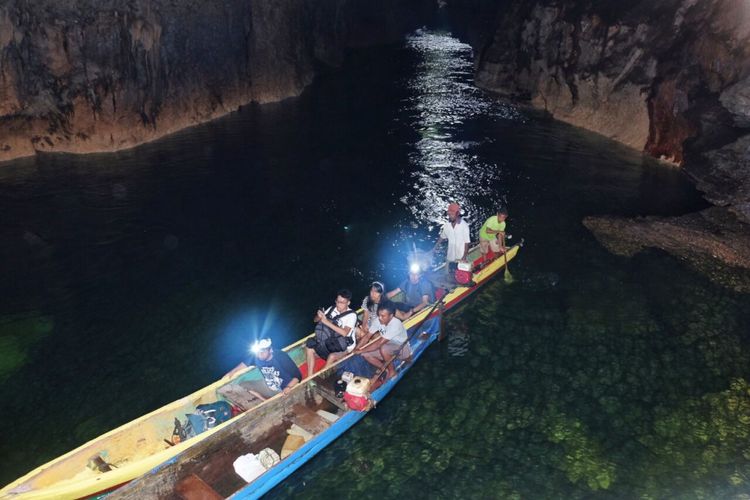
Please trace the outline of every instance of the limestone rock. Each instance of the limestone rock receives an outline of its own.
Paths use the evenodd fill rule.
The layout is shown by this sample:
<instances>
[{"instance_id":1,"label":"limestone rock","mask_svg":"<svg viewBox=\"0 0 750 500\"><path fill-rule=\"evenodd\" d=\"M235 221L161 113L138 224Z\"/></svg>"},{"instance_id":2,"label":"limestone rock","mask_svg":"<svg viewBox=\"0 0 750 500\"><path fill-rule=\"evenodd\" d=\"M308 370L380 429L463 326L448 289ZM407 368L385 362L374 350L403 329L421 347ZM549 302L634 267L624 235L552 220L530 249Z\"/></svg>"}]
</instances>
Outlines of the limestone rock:
<instances>
[{"instance_id":1,"label":"limestone rock","mask_svg":"<svg viewBox=\"0 0 750 500\"><path fill-rule=\"evenodd\" d=\"M481 86L501 94L529 99L534 106L547 110L554 117L597 132L655 156L681 164L688 153L685 144L711 132L703 128L713 123L701 117L723 107L734 114L739 125L748 126L748 84L741 81L750 66L750 8L739 0L668 0L657 2L589 2L577 0L537 0L533 2L509 0L498 4L494 31L482 30L483 35L473 40L478 53L476 81ZM478 1L454 0L455 5L467 4L473 8Z\"/></svg>"},{"instance_id":2,"label":"limestone rock","mask_svg":"<svg viewBox=\"0 0 750 500\"><path fill-rule=\"evenodd\" d=\"M605 216L587 217L582 222L595 236L600 243L613 253L624 256L631 256L648 247L661 249L679 258L720 283L742 291L750 291L750 226L742 222L729 210L719 207L714 207L705 210L678 217L651 217L629 218Z\"/></svg>"},{"instance_id":3,"label":"limestone rock","mask_svg":"<svg viewBox=\"0 0 750 500\"><path fill-rule=\"evenodd\" d=\"M148 0L8 0L0 3L0 161L46 151L88 152L117 150L130 147L231 112L250 102L263 103L297 95L312 81L318 65L339 65L346 47L393 41L424 19L434 3L427 0L384 0L376 3L362 0L230 0L219 2Z\"/></svg>"}]
</instances>

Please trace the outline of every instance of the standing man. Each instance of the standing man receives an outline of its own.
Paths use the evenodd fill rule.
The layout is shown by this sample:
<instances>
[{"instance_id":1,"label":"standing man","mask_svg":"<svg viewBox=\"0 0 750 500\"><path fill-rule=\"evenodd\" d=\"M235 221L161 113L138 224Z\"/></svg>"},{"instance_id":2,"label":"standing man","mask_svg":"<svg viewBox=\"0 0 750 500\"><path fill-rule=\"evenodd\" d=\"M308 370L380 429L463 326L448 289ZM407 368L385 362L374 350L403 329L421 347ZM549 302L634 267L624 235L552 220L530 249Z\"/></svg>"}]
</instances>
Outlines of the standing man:
<instances>
[{"instance_id":1,"label":"standing man","mask_svg":"<svg viewBox=\"0 0 750 500\"><path fill-rule=\"evenodd\" d=\"M266 388L255 387L256 390L249 388L250 392L259 399L264 400L278 393L288 394L290 390L302 380L302 376L298 367L286 352L282 351L274 352L271 339L266 338L256 341L250 350L254 355L254 360L249 358L230 371L226 376L230 376L242 369L253 364L259 369L265 383Z\"/></svg>"},{"instance_id":2,"label":"standing man","mask_svg":"<svg viewBox=\"0 0 750 500\"><path fill-rule=\"evenodd\" d=\"M447 246L446 261L448 265L448 271L455 272L458 262L466 260L468 254L470 243L470 230L468 225L462 218L460 210L460 206L456 203L452 203L447 207L448 221L442 227L439 238L434 247L433 251L437 249L443 242L447 240Z\"/></svg>"},{"instance_id":3,"label":"standing man","mask_svg":"<svg viewBox=\"0 0 750 500\"><path fill-rule=\"evenodd\" d=\"M508 214L507 210L503 207L499 207L496 214L486 220L482 226L479 233L480 251L485 259L490 249L495 253L501 254L505 252L505 237L506 221Z\"/></svg>"}]
</instances>

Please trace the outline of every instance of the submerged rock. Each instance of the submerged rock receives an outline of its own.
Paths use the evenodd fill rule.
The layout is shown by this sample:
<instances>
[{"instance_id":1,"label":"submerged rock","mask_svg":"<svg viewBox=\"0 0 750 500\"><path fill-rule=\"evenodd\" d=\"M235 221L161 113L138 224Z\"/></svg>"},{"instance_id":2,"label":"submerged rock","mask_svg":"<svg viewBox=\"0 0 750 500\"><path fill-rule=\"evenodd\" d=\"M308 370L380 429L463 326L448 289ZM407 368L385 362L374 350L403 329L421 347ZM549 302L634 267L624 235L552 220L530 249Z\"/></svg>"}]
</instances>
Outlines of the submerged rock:
<instances>
[{"instance_id":1,"label":"submerged rock","mask_svg":"<svg viewBox=\"0 0 750 500\"><path fill-rule=\"evenodd\" d=\"M621 256L631 256L648 247L661 249L687 262L716 281L738 290L750 291L750 226L744 223L731 211L725 208L715 207L678 217L651 217L629 218L608 216L586 217L582 222L608 250Z\"/></svg>"}]
</instances>

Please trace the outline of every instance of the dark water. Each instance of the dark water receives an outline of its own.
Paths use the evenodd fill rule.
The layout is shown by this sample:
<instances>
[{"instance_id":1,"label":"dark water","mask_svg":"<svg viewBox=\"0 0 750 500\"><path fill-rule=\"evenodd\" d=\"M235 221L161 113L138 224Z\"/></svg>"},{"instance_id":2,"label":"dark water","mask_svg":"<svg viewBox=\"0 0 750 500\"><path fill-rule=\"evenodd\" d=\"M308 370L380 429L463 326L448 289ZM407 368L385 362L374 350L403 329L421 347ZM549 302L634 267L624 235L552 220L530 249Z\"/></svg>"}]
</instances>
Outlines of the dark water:
<instances>
[{"instance_id":1,"label":"dark water","mask_svg":"<svg viewBox=\"0 0 750 500\"><path fill-rule=\"evenodd\" d=\"M429 249L447 200L459 200L475 228L501 199L511 207L510 232L527 243L512 265L514 284L496 280L447 320L450 339L430 351L376 411L268 496L393 497L397 495L496 498L663 497L750 498L750 342L750 298L717 287L667 255L651 251L628 260L609 255L580 224L582 216L594 214L679 214L703 205L682 174L599 137L495 101L471 86L470 49L447 36L422 33L400 46L357 52L343 71L321 77L301 98L253 109L128 152L97 156L45 156L0 168L0 394L7 410L0 414L0 479L3 483L93 437L214 380L237 362L251 337L266 332L281 346L309 332L312 312L344 285L361 297L373 277L393 284L405 271L404 257L413 245Z\"/></svg>"}]
</instances>

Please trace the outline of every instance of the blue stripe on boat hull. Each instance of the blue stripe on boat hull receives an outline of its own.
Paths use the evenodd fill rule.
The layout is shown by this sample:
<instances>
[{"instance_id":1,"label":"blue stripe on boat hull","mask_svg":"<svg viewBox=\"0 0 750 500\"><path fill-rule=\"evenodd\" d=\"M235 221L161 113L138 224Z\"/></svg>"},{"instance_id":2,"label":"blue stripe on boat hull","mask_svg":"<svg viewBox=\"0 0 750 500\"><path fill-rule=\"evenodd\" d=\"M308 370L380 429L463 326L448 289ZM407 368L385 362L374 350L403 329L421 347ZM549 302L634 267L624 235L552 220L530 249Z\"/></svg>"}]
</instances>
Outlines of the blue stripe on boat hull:
<instances>
[{"instance_id":1,"label":"blue stripe on boat hull","mask_svg":"<svg viewBox=\"0 0 750 500\"><path fill-rule=\"evenodd\" d=\"M266 493L303 465L319 452L365 416L367 412L348 411L323 432L312 439L284 460L251 483L234 494L230 498L234 500L243 499L256 499ZM418 343L413 349L413 360L411 364L406 366L393 378L389 380L370 395L376 402L380 402L395 386L425 351L429 345L435 341L439 333L440 316L427 320L420 330L430 333L429 338Z\"/></svg>"}]
</instances>

